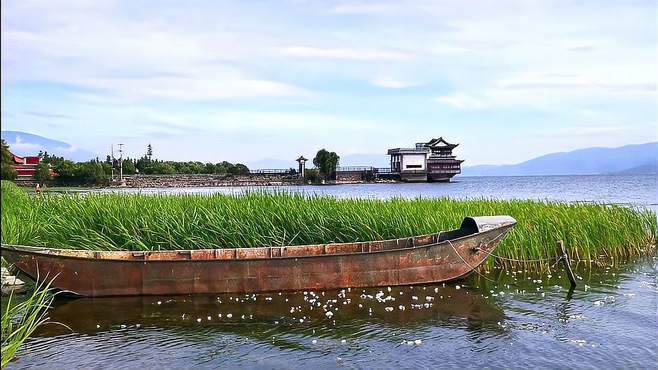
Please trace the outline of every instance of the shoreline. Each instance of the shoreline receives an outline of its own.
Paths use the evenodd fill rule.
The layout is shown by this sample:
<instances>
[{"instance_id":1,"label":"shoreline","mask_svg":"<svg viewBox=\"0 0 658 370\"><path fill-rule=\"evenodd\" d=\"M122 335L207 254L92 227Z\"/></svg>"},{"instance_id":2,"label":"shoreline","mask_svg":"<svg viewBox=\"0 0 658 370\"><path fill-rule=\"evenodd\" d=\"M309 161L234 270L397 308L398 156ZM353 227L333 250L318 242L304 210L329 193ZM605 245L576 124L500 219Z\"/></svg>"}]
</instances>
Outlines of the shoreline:
<instances>
[{"instance_id":1,"label":"shoreline","mask_svg":"<svg viewBox=\"0 0 658 370\"><path fill-rule=\"evenodd\" d=\"M283 178L279 176L257 175L241 175L237 176L227 175L197 174L177 174L173 175L136 175L124 176L124 181L121 185L118 180L105 185L91 185L79 184L73 185L59 184L51 182L46 184L47 188L66 188L99 189L132 188L136 189L149 188L201 188L224 187L250 187L259 186L266 187L289 186L325 186L351 184L388 184L405 182L388 179L376 179L372 181L356 180L332 180L322 183L301 182L299 178ZM37 183L35 180L20 180L14 182L21 187L35 187Z\"/></svg>"},{"instance_id":2,"label":"shoreline","mask_svg":"<svg viewBox=\"0 0 658 370\"><path fill-rule=\"evenodd\" d=\"M461 179L479 178L533 178L550 177L554 178L567 177L645 177L654 175L638 174L628 175L608 174L562 175L516 175L494 176L458 176L446 182L410 182L388 179L375 179L371 181L357 180L333 180L322 183L301 182L298 178L283 179L280 177L268 175L243 175L239 176L202 174L176 174L174 175L128 175L123 177L127 180L124 185L117 184L118 181L105 185L65 184L53 182L46 183L46 189L119 189L123 188L132 189L181 188L215 188L238 187L267 187L290 186L302 186L319 187L337 185L401 184L440 184L459 183ZM33 179L28 180L12 180L17 186L27 188L34 188L37 182Z\"/></svg>"}]
</instances>

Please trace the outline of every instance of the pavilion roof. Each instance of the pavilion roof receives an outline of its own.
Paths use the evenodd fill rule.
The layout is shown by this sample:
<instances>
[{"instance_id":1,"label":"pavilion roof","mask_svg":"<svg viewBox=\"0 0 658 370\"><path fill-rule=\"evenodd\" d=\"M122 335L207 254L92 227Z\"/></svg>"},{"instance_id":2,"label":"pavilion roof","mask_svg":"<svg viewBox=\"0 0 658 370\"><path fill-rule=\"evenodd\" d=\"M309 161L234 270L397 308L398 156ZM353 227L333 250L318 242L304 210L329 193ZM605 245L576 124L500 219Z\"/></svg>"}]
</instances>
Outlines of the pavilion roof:
<instances>
[{"instance_id":1,"label":"pavilion roof","mask_svg":"<svg viewBox=\"0 0 658 370\"><path fill-rule=\"evenodd\" d=\"M450 148L454 148L458 146L460 144L451 144L441 137L435 139L433 139L426 143L427 146L431 147L442 146ZM439 145L442 143L444 145Z\"/></svg>"}]
</instances>

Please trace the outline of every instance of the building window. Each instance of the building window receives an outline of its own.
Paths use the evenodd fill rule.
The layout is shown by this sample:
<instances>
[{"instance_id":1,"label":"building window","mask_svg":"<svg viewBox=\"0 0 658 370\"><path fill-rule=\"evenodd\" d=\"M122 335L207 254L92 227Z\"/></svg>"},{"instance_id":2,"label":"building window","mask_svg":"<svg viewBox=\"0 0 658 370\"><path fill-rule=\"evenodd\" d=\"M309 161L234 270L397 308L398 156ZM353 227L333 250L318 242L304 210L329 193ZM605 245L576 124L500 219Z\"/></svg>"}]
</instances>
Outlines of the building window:
<instances>
[{"instance_id":1,"label":"building window","mask_svg":"<svg viewBox=\"0 0 658 370\"><path fill-rule=\"evenodd\" d=\"M407 165L406 168L422 168L422 165Z\"/></svg>"}]
</instances>

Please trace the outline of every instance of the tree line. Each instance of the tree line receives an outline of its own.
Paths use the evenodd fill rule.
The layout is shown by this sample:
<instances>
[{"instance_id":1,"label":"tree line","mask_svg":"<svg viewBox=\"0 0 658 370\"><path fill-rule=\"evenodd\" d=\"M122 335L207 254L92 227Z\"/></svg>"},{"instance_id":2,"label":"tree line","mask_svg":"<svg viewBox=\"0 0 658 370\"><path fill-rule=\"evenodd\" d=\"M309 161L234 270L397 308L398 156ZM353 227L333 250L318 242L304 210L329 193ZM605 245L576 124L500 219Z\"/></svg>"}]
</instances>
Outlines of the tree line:
<instances>
[{"instance_id":1,"label":"tree line","mask_svg":"<svg viewBox=\"0 0 658 370\"><path fill-rule=\"evenodd\" d=\"M226 161L218 163L204 163L196 161L181 162L152 159L152 149L150 143L146 154L139 159L126 158L121 161L108 155L104 161L97 158L84 162L76 162L44 152L38 154L42 158L34 178L39 182L52 181L50 167L58 174L56 181L61 184L68 185L106 185L112 176L118 178L121 167L124 175L145 174L212 174L245 175L251 172L246 165L239 163L234 164ZM12 180L16 178L16 173L8 146L3 138L1 157L1 178Z\"/></svg>"},{"instance_id":2,"label":"tree line","mask_svg":"<svg viewBox=\"0 0 658 370\"><path fill-rule=\"evenodd\" d=\"M125 158L119 164L119 159L113 158L109 155L103 160L97 158L84 162L76 162L44 152L38 153L42 159L37 168L35 179L41 183L52 181L50 168L57 173L56 183L64 185L106 185L113 175L116 179L119 175L119 168L122 167L124 175L145 174L145 175L158 174L168 175L175 174L211 174L246 175L251 172L246 165L239 163L234 164L226 161L215 163L205 163L197 161L178 162L152 159L152 148L149 144L145 155L137 159ZM306 169L306 180L318 184L324 180L336 180L336 171L340 158L335 152L320 149L312 161L316 168ZM2 138L1 167L1 179L16 179L16 173L8 146ZM291 169L291 173L295 173L295 169Z\"/></svg>"}]
</instances>

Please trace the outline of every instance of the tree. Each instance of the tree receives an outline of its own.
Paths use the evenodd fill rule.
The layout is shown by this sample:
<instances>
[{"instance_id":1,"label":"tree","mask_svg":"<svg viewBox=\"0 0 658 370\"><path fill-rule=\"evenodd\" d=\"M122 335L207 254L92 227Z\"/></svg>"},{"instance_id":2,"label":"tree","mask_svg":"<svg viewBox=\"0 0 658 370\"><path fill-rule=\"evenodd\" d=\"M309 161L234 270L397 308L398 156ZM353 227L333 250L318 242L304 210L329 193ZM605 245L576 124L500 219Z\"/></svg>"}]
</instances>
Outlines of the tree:
<instances>
[{"instance_id":1,"label":"tree","mask_svg":"<svg viewBox=\"0 0 658 370\"><path fill-rule=\"evenodd\" d=\"M82 183L93 184L106 184L110 174L106 174L104 170L103 165L97 161L91 161L77 164L76 179Z\"/></svg>"},{"instance_id":2,"label":"tree","mask_svg":"<svg viewBox=\"0 0 658 370\"><path fill-rule=\"evenodd\" d=\"M240 163L236 163L233 168L233 170L232 174L239 175L246 175L250 173L250 171L246 165Z\"/></svg>"},{"instance_id":3,"label":"tree","mask_svg":"<svg viewBox=\"0 0 658 370\"><path fill-rule=\"evenodd\" d=\"M306 169L305 174L306 177L305 177L307 181L309 181L312 183L318 183L320 182L320 178L319 171L316 169Z\"/></svg>"},{"instance_id":4,"label":"tree","mask_svg":"<svg viewBox=\"0 0 658 370\"><path fill-rule=\"evenodd\" d=\"M34 177L37 182L42 184L46 182L51 180L52 178L49 164L45 162L41 162L36 166L36 171Z\"/></svg>"},{"instance_id":5,"label":"tree","mask_svg":"<svg viewBox=\"0 0 658 370\"><path fill-rule=\"evenodd\" d=\"M78 165L69 160L63 160L53 165L55 171L58 175L57 180L66 183L73 183L77 182L77 177L76 177L78 169L77 168Z\"/></svg>"},{"instance_id":6,"label":"tree","mask_svg":"<svg viewBox=\"0 0 658 370\"><path fill-rule=\"evenodd\" d=\"M338 165L340 157L334 152L330 152L323 148L324 149L319 150L313 160L314 165L319 169L319 172L322 178L327 179L335 179L335 175L336 169Z\"/></svg>"},{"instance_id":7,"label":"tree","mask_svg":"<svg viewBox=\"0 0 658 370\"><path fill-rule=\"evenodd\" d=\"M216 171L217 170L215 165L212 163L207 163L205 164L204 173L209 174L214 174Z\"/></svg>"},{"instance_id":8,"label":"tree","mask_svg":"<svg viewBox=\"0 0 658 370\"><path fill-rule=\"evenodd\" d=\"M7 144L3 138L1 141L0 166L1 165L0 171L0 175L1 179L11 180L15 179L17 175L15 170L13 166L13 160Z\"/></svg>"},{"instance_id":9,"label":"tree","mask_svg":"<svg viewBox=\"0 0 658 370\"><path fill-rule=\"evenodd\" d=\"M147 151L146 156L147 156L149 161L153 160L152 159L152 155L153 153L152 150L152 146L150 142L147 147Z\"/></svg>"},{"instance_id":10,"label":"tree","mask_svg":"<svg viewBox=\"0 0 658 370\"><path fill-rule=\"evenodd\" d=\"M220 168L219 172L222 173L227 173L232 174L235 172L234 165L229 162L225 161L224 161L217 165L218 168Z\"/></svg>"},{"instance_id":11,"label":"tree","mask_svg":"<svg viewBox=\"0 0 658 370\"><path fill-rule=\"evenodd\" d=\"M128 159L122 161L123 174L126 175L132 175L136 173L136 169L135 165L132 160L128 158Z\"/></svg>"},{"instance_id":12,"label":"tree","mask_svg":"<svg viewBox=\"0 0 658 370\"><path fill-rule=\"evenodd\" d=\"M17 173L13 166L10 165L3 162L0 166L0 178L3 180L12 180L16 179L17 175Z\"/></svg>"}]
</instances>

